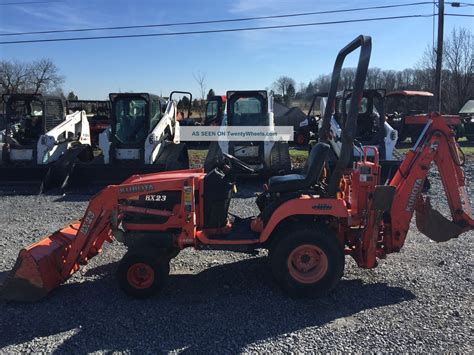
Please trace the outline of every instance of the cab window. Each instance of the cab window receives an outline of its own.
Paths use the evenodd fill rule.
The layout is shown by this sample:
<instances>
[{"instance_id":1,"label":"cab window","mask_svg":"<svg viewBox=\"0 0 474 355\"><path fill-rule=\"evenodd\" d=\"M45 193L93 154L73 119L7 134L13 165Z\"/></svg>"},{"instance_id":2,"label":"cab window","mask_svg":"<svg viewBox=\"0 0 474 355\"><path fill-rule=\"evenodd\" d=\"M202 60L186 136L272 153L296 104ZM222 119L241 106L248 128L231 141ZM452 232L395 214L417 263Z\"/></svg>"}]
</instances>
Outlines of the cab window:
<instances>
[{"instance_id":1,"label":"cab window","mask_svg":"<svg viewBox=\"0 0 474 355\"><path fill-rule=\"evenodd\" d=\"M146 122L147 103L145 99L139 98L132 98L134 99L123 97L125 98L116 98L115 103L116 131L115 136L120 143L131 145L138 144L144 141L147 135Z\"/></svg>"}]
</instances>

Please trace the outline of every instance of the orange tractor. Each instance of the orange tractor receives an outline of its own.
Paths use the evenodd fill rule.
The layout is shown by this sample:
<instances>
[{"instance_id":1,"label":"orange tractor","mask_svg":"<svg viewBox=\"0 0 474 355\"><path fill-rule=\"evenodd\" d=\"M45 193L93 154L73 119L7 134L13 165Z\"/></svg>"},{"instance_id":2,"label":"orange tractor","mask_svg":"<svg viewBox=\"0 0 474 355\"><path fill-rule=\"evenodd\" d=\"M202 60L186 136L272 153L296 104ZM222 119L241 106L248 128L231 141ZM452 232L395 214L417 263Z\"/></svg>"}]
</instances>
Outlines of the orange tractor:
<instances>
[{"instance_id":1,"label":"orange tractor","mask_svg":"<svg viewBox=\"0 0 474 355\"><path fill-rule=\"evenodd\" d=\"M335 65L319 142L312 150L305 173L272 177L256 200L261 213L252 218L229 220L228 210L234 183L234 172L249 167L231 155L224 155L218 167L208 173L198 169L133 176L119 185L111 185L92 198L83 218L22 250L15 265L0 292L3 299L30 301L40 299L67 279L101 251L104 242L116 240L125 244L129 249L118 266L118 277L121 287L127 294L137 297L148 297L160 290L169 271L169 261L185 248L251 251L268 248L273 276L284 291L292 296L319 295L332 289L343 275L345 255L350 255L361 268L374 268L377 260L401 249L407 235L412 217L416 210L417 225L421 232L437 242L446 241L474 228L461 161L453 132L442 116L435 113L425 116L426 124L418 143L406 156L398 171L388 184L380 185L380 168L376 147L365 147L361 159L351 162L359 101L352 100L343 133L341 155L330 175L324 167L329 147L326 141L341 68L346 55L361 47L353 95L361 98L371 52L371 37L360 36L339 52ZM429 201L422 196L422 187L433 161L437 165L447 197L452 217L450 221L431 208Z\"/></svg>"}]
</instances>

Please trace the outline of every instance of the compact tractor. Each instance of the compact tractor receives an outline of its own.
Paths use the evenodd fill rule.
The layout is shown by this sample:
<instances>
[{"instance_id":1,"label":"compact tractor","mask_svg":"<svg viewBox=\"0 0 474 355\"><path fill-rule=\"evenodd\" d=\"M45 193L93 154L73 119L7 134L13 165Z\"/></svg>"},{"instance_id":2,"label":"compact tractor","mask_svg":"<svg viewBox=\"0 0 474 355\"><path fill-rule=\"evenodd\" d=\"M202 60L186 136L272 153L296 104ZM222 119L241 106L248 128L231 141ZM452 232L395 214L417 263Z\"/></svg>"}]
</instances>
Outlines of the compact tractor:
<instances>
[{"instance_id":1,"label":"compact tractor","mask_svg":"<svg viewBox=\"0 0 474 355\"><path fill-rule=\"evenodd\" d=\"M353 97L362 97L371 51L371 37L360 36L340 51L334 67L328 100L319 134L320 142L312 149L306 173L271 177L256 201L261 213L252 218L231 220L227 214L234 185L235 171L251 169L243 161L226 153L216 168L207 173L199 169L132 176L121 184L109 186L92 198L83 218L69 225L21 251L14 267L0 291L1 298L13 300L32 301L44 297L100 252L104 242L119 241L129 249L118 266L118 282L127 294L136 297L150 297L162 289L169 271L169 261L185 248L250 251L268 248L272 274L285 293L294 296L311 296L324 294L336 286L343 274L346 255L351 256L361 268L377 267L377 260L401 249L409 231L411 218L416 211L416 223L421 232L437 242L446 241L474 228L460 157L452 129L447 125L443 117L436 113L425 115L426 124L419 141L407 155L393 178L386 184L380 183L380 168L377 147L365 146L363 155L348 168L353 150L360 100L351 100L346 121L341 134L342 142L341 154L331 174L324 173L329 150L330 123L340 74L345 57L360 47L360 53L353 93ZM429 200L422 195L422 187L433 161L437 166L447 195L452 221L432 209Z\"/></svg>"},{"instance_id":2,"label":"compact tractor","mask_svg":"<svg viewBox=\"0 0 474 355\"><path fill-rule=\"evenodd\" d=\"M269 174L279 174L291 172L291 161L287 142L275 141L268 139L260 141L232 141L223 136L216 142L211 142L208 153L205 160L204 167L205 171L210 171L215 168L223 157L223 154L229 154L241 160L254 170L248 170L244 170L248 173ZM272 96L268 97L267 92L263 91L228 91L226 97L225 111L220 125L221 131L225 131L226 127L242 126L251 127L267 127L270 131L274 129L273 100Z\"/></svg>"},{"instance_id":3,"label":"compact tractor","mask_svg":"<svg viewBox=\"0 0 474 355\"><path fill-rule=\"evenodd\" d=\"M84 111L78 111L69 115L65 115L64 104L61 98L36 94L9 94L3 96L6 109L6 129L0 133L0 180L5 183L11 183L16 184L21 182L26 184L41 183L48 174L52 165L59 160L70 150L74 150L78 147L89 147L91 143L90 138L90 130L88 121ZM80 159L88 159L88 156L77 154Z\"/></svg>"},{"instance_id":4,"label":"compact tractor","mask_svg":"<svg viewBox=\"0 0 474 355\"><path fill-rule=\"evenodd\" d=\"M189 168L189 161L187 148L185 144L180 142L179 123L182 113L177 108L177 103L172 97L177 94L192 95L187 92L173 91L168 101L154 94L144 93L113 93L109 95L111 107L110 126L99 134L96 148L99 152L94 154L93 160L85 161L78 159L77 151L66 154L55 164L54 171L51 175L63 182L59 186L83 185L85 181L98 186L121 182L133 174L185 169Z\"/></svg>"}]
</instances>

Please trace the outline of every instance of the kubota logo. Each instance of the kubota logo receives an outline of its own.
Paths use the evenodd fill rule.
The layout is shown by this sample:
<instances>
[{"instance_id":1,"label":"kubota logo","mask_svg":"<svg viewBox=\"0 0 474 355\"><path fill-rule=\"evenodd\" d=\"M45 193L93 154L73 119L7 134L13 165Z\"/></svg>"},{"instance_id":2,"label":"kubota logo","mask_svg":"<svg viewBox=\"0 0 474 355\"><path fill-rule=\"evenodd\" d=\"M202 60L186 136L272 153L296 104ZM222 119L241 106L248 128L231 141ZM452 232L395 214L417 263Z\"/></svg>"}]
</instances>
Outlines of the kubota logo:
<instances>
[{"instance_id":1,"label":"kubota logo","mask_svg":"<svg viewBox=\"0 0 474 355\"><path fill-rule=\"evenodd\" d=\"M88 211L82 222L81 229L80 227L80 232L83 234L87 234L95 216L95 215L92 211Z\"/></svg>"},{"instance_id":2,"label":"kubota logo","mask_svg":"<svg viewBox=\"0 0 474 355\"><path fill-rule=\"evenodd\" d=\"M423 182L423 180L421 179L416 179L409 197L407 206L406 207L406 212L411 212L414 210L414 206L418 195L421 190Z\"/></svg>"},{"instance_id":3,"label":"kubota logo","mask_svg":"<svg viewBox=\"0 0 474 355\"><path fill-rule=\"evenodd\" d=\"M134 193L139 192L152 191L154 188L152 184L145 184L141 185L136 185L125 187L119 188L119 193Z\"/></svg>"}]
</instances>

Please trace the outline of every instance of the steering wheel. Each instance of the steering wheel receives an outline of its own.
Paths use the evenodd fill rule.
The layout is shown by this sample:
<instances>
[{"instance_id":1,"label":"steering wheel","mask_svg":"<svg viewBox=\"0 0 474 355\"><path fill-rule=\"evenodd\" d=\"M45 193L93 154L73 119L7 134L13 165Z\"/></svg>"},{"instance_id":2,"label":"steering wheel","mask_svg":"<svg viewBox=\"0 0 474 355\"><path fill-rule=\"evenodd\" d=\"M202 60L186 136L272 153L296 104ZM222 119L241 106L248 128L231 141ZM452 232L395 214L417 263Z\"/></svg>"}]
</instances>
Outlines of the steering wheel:
<instances>
[{"instance_id":1,"label":"steering wheel","mask_svg":"<svg viewBox=\"0 0 474 355\"><path fill-rule=\"evenodd\" d=\"M256 171L248 165L239 159L229 154L222 152L223 156L229 160L233 168L234 167L238 167L241 171L249 173L255 173Z\"/></svg>"}]
</instances>

